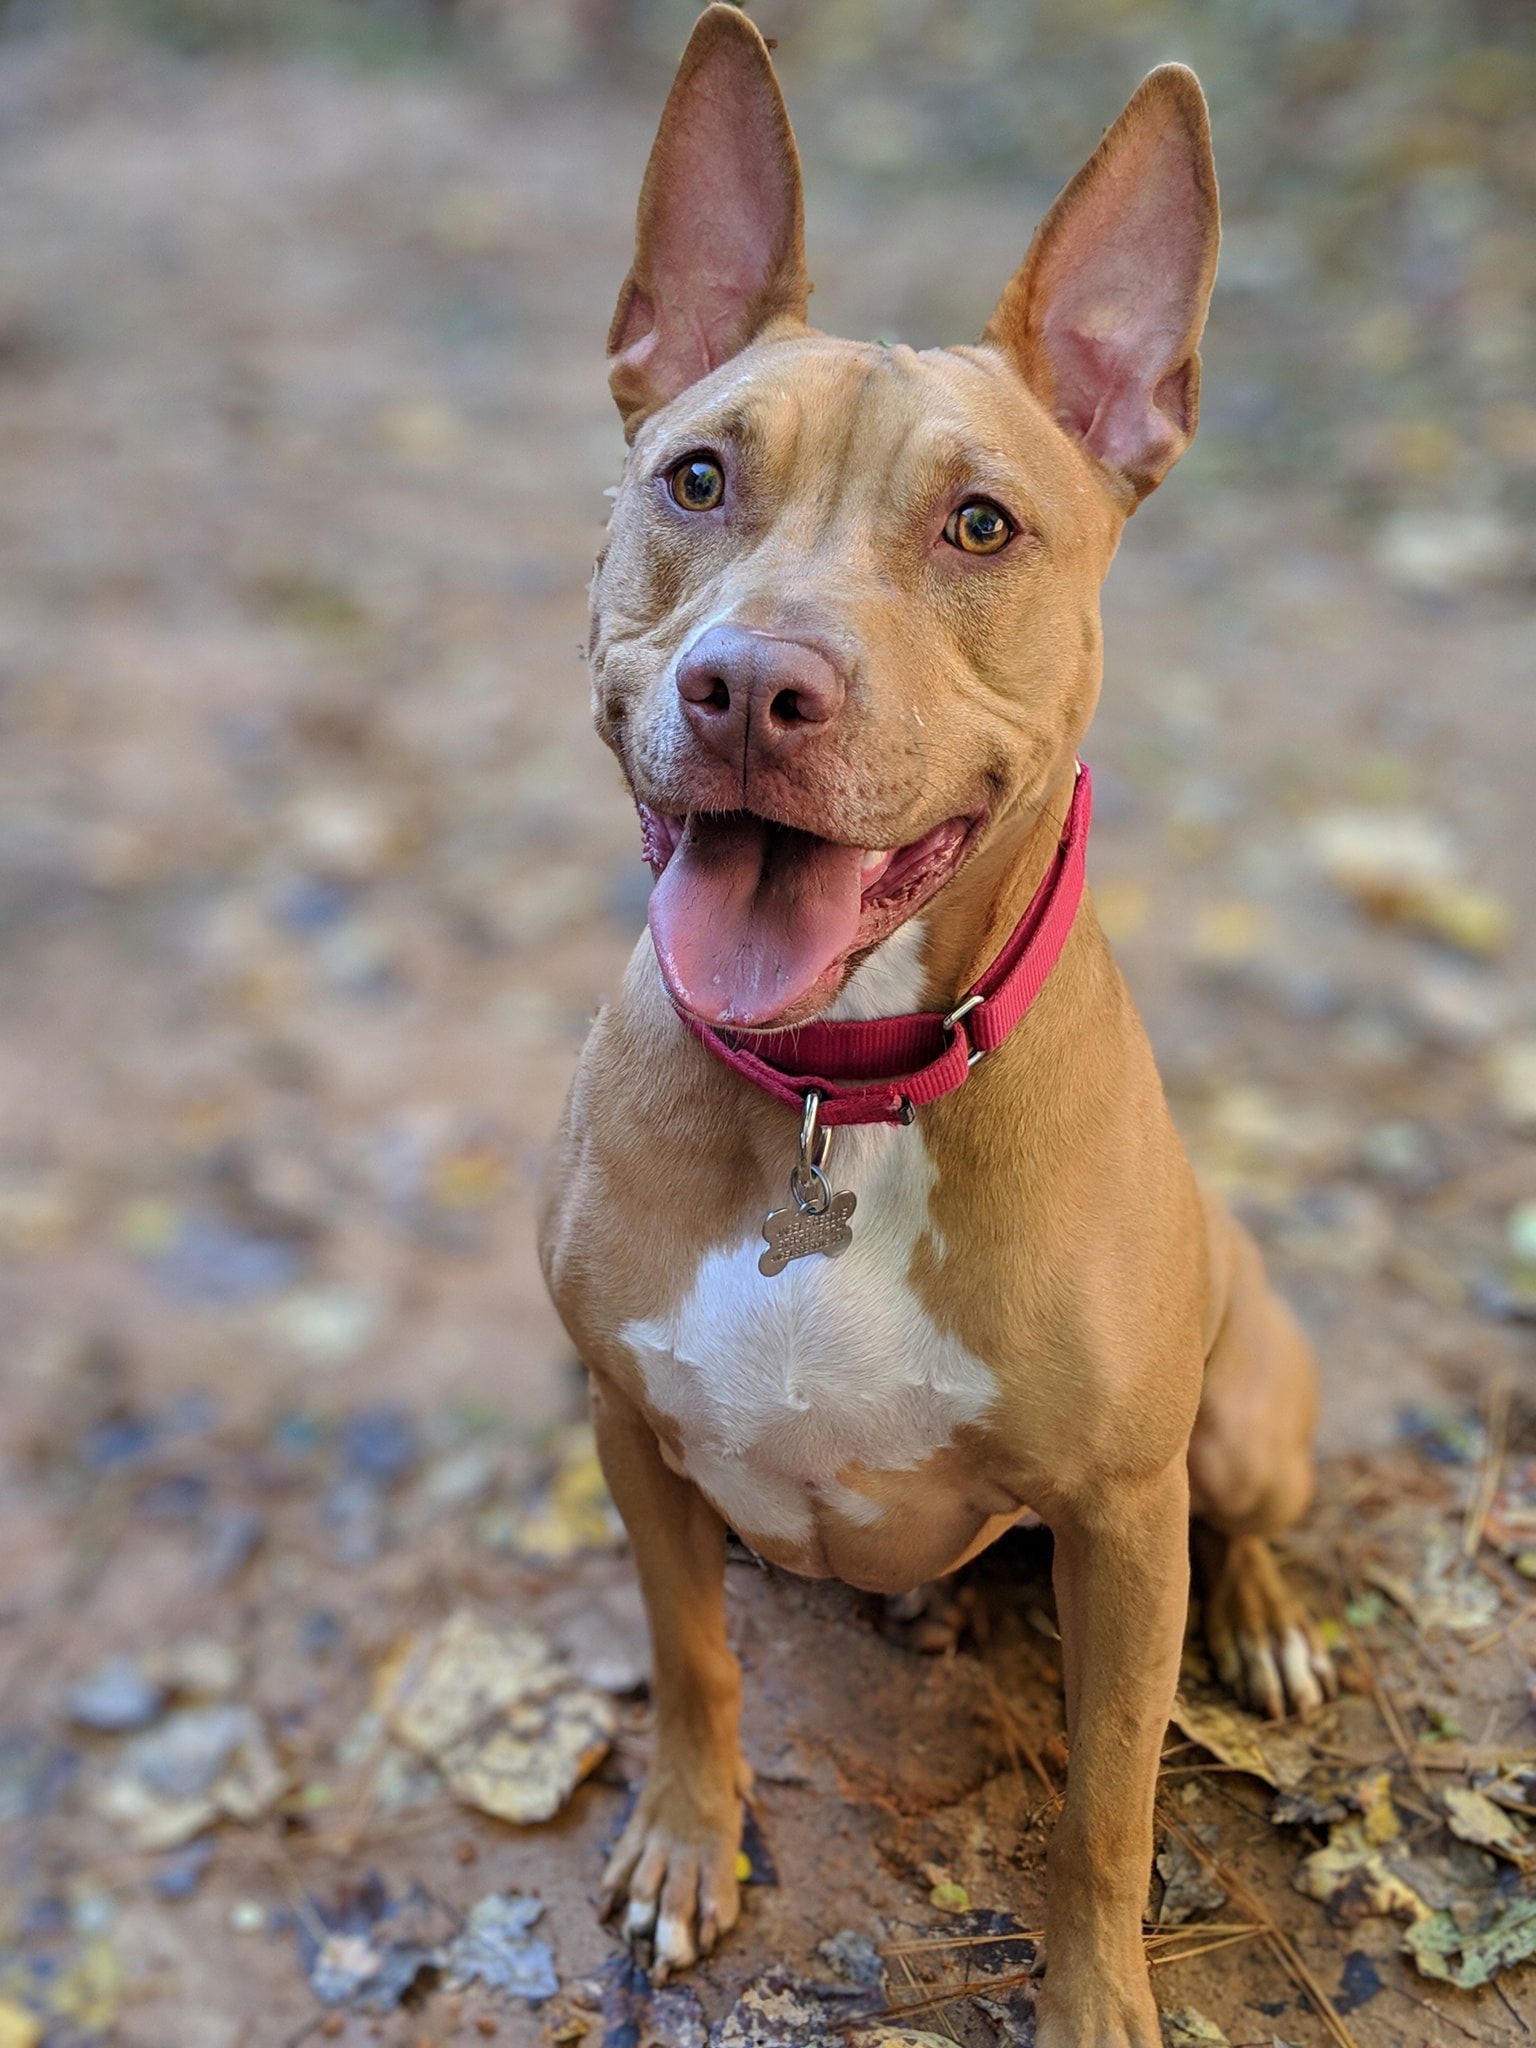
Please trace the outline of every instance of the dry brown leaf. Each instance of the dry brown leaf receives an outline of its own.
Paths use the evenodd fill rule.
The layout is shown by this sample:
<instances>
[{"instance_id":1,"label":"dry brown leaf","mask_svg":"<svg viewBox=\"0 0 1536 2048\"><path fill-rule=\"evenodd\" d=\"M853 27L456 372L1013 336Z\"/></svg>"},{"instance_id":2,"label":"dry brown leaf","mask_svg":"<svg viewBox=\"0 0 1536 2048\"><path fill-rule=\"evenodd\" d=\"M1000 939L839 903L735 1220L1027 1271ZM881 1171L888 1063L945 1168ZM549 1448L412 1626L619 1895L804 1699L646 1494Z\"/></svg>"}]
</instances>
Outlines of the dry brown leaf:
<instances>
[{"instance_id":1,"label":"dry brown leaf","mask_svg":"<svg viewBox=\"0 0 1536 2048\"><path fill-rule=\"evenodd\" d=\"M616 1720L611 1700L577 1682L541 1635L526 1626L498 1632L466 1610L458 1611L391 1661L380 1705L395 1738L436 1765L454 1796L498 1818L522 1824L551 1818L609 1749Z\"/></svg>"},{"instance_id":2,"label":"dry brown leaf","mask_svg":"<svg viewBox=\"0 0 1536 2048\"><path fill-rule=\"evenodd\" d=\"M1299 1785L1314 1761L1308 1739L1294 1729L1276 1727L1219 1701L1195 1700L1181 1690L1175 1699L1172 1720L1181 1733L1224 1764L1247 1772L1283 1792Z\"/></svg>"},{"instance_id":3,"label":"dry brown leaf","mask_svg":"<svg viewBox=\"0 0 1536 2048\"><path fill-rule=\"evenodd\" d=\"M1536 1854L1536 1842L1515 1817L1482 1792L1468 1787L1453 1785L1444 1789L1441 1795L1451 1832L1463 1840L1486 1849L1523 1867L1527 1866Z\"/></svg>"}]
</instances>

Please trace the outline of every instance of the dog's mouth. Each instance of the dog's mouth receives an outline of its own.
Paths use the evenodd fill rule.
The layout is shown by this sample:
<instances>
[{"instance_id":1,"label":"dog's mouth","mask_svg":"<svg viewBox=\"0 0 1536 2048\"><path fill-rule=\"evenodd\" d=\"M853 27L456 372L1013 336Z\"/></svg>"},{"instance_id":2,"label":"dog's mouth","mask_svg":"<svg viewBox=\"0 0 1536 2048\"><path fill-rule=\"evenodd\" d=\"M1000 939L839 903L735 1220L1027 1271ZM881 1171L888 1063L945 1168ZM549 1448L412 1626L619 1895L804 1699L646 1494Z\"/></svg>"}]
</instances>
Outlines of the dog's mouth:
<instances>
[{"instance_id":1,"label":"dog's mouth","mask_svg":"<svg viewBox=\"0 0 1536 2048\"><path fill-rule=\"evenodd\" d=\"M956 872L976 834L979 817L952 817L901 848L871 849L839 843L744 811L669 816L641 805L645 855L658 876L648 907L650 928L664 981L676 1004L710 1025L747 1029L802 1023L833 999L851 962L894 932Z\"/></svg>"}]
</instances>

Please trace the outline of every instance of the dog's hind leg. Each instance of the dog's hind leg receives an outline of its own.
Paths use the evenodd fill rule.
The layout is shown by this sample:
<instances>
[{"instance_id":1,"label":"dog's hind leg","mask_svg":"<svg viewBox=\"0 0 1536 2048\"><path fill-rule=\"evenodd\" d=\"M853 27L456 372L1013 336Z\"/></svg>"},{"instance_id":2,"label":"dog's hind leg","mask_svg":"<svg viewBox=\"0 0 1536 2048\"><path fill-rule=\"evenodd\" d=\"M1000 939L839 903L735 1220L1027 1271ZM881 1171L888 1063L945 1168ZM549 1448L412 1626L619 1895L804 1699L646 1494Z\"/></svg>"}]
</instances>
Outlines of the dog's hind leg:
<instances>
[{"instance_id":1,"label":"dog's hind leg","mask_svg":"<svg viewBox=\"0 0 1536 2048\"><path fill-rule=\"evenodd\" d=\"M1310 1345L1290 1309L1271 1291L1259 1254L1250 1237L1213 1198L1207 1199L1215 1331L1209 1350L1201 1403L1189 1453L1194 1559L1202 1592L1206 1642L1221 1680L1246 1706L1272 1717L1313 1710L1338 1691L1332 1663L1312 1621L1286 1584L1268 1541L1300 1520L1313 1490L1312 1439L1317 1410L1316 1366Z\"/></svg>"}]
</instances>

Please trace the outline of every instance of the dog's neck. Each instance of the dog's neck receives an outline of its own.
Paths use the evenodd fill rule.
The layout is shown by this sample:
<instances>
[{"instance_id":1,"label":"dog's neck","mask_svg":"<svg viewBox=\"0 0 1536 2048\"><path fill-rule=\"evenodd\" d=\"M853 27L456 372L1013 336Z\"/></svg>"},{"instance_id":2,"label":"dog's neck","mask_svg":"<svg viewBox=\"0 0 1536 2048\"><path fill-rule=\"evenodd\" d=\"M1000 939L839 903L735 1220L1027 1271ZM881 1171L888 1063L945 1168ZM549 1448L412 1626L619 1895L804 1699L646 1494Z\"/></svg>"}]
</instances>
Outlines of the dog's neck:
<instances>
[{"instance_id":1,"label":"dog's neck","mask_svg":"<svg viewBox=\"0 0 1536 2048\"><path fill-rule=\"evenodd\" d=\"M1070 755L1041 798L1015 812L925 912L926 945L922 1007L944 1011L983 974L1002 949L1030 903L1056 855L1072 795L1076 770L1075 757Z\"/></svg>"}]
</instances>

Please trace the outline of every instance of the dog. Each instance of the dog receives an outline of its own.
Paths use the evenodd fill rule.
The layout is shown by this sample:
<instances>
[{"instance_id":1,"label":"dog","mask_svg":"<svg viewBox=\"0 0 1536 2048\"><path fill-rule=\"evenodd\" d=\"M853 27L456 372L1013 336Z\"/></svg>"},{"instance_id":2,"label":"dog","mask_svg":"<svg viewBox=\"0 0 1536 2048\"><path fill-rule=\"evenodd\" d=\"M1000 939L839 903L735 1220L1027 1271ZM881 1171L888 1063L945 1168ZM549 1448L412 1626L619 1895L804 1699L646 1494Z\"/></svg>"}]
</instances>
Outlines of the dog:
<instances>
[{"instance_id":1,"label":"dog","mask_svg":"<svg viewBox=\"0 0 1536 2048\"><path fill-rule=\"evenodd\" d=\"M1200 337L1215 270L1219 209L1202 91L1182 66L1155 69L1050 210L976 346L931 351L834 339L808 326L799 160L765 42L736 7L713 4L699 18L665 108L639 200L637 250L609 334L610 381L630 447L592 587L589 656L597 729L623 766L655 876L647 933L588 1039L547 1175L540 1241L551 1296L590 1373L600 1460L631 1538L652 1632L655 1745L649 1775L605 1873L605 1898L661 1978L688 1966L736 1922L745 1768L722 1584L728 1531L773 1565L891 1595L942 1578L1032 1511L1053 1531L1070 1764L1050 1854L1040 2048L1153 2048L1161 2037L1141 1943L1158 1763L1177 1679L1194 1548L1215 1668L1251 1707L1309 1712L1336 1689L1325 1648L1278 1572L1267 1541L1302 1515L1312 1490L1315 1361L1244 1232L1197 1182L1173 1128L1144 1032L1081 885L1091 786L1077 755L1101 682L1100 588L1127 518L1185 450L1196 427Z\"/></svg>"}]
</instances>

